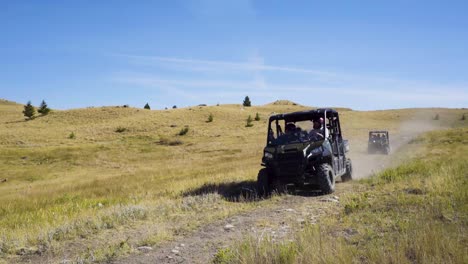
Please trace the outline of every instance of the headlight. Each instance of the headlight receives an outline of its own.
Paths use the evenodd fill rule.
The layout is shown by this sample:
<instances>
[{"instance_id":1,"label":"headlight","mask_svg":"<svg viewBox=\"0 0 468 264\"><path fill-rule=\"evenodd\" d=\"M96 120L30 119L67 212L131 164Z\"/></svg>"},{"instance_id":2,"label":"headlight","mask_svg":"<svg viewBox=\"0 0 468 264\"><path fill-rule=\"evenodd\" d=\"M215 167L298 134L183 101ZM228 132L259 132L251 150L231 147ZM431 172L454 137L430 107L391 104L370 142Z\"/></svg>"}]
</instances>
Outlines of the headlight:
<instances>
[{"instance_id":1,"label":"headlight","mask_svg":"<svg viewBox=\"0 0 468 264\"><path fill-rule=\"evenodd\" d=\"M310 154L306 157L309 158L313 156L318 155L322 153L322 147L319 147L314 149L309 153Z\"/></svg>"},{"instance_id":2,"label":"headlight","mask_svg":"<svg viewBox=\"0 0 468 264\"><path fill-rule=\"evenodd\" d=\"M268 152L264 152L264 158L271 159L273 159L273 154L272 154Z\"/></svg>"},{"instance_id":3,"label":"headlight","mask_svg":"<svg viewBox=\"0 0 468 264\"><path fill-rule=\"evenodd\" d=\"M322 148L320 147L313 149L311 152L312 155L316 155L321 153L322 152Z\"/></svg>"}]
</instances>

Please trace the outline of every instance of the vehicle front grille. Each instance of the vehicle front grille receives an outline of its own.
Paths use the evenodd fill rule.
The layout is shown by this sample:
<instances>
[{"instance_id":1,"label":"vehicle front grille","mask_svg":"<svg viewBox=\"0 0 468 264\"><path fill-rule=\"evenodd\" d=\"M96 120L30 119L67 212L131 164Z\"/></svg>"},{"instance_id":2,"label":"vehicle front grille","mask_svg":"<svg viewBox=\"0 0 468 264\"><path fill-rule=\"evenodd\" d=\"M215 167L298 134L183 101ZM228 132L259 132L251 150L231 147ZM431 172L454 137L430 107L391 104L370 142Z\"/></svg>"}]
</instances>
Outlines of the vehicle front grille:
<instances>
[{"instance_id":1,"label":"vehicle front grille","mask_svg":"<svg viewBox=\"0 0 468 264\"><path fill-rule=\"evenodd\" d=\"M303 158L302 152L293 152L289 153L284 153L278 154L278 166L279 172L282 177L287 176L293 176L298 175L298 174L301 170L302 166Z\"/></svg>"}]
</instances>

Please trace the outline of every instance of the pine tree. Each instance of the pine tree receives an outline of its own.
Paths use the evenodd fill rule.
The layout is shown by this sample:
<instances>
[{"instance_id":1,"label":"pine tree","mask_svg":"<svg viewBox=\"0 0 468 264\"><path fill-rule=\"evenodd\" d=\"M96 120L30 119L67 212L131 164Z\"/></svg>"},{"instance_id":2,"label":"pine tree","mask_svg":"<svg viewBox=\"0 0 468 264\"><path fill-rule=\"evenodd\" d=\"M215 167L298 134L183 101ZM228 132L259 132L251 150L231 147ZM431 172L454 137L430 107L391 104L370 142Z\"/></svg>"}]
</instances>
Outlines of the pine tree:
<instances>
[{"instance_id":1,"label":"pine tree","mask_svg":"<svg viewBox=\"0 0 468 264\"><path fill-rule=\"evenodd\" d=\"M46 115L50 112L50 108L48 108L48 106L44 100L43 100L38 110L38 114L39 113L42 115Z\"/></svg>"},{"instance_id":2,"label":"pine tree","mask_svg":"<svg viewBox=\"0 0 468 264\"><path fill-rule=\"evenodd\" d=\"M243 102L243 106L246 107L250 107L251 106L251 102L248 96L246 96Z\"/></svg>"},{"instance_id":3,"label":"pine tree","mask_svg":"<svg viewBox=\"0 0 468 264\"><path fill-rule=\"evenodd\" d=\"M211 112L209 116L208 117L208 118L206 122L208 123L213 122L214 118L213 114Z\"/></svg>"},{"instance_id":4,"label":"pine tree","mask_svg":"<svg viewBox=\"0 0 468 264\"><path fill-rule=\"evenodd\" d=\"M254 120L256 121L260 121L260 116L258 112L257 112Z\"/></svg>"},{"instance_id":5,"label":"pine tree","mask_svg":"<svg viewBox=\"0 0 468 264\"><path fill-rule=\"evenodd\" d=\"M251 115L249 115L246 121L246 127L252 127L253 125L252 121L254 120L252 119Z\"/></svg>"},{"instance_id":6,"label":"pine tree","mask_svg":"<svg viewBox=\"0 0 468 264\"><path fill-rule=\"evenodd\" d=\"M148 103L146 103L146 106L145 104L144 109L146 109L150 110L151 109Z\"/></svg>"},{"instance_id":7,"label":"pine tree","mask_svg":"<svg viewBox=\"0 0 468 264\"><path fill-rule=\"evenodd\" d=\"M177 109L177 106L175 105L171 108L176 109Z\"/></svg>"},{"instance_id":8,"label":"pine tree","mask_svg":"<svg viewBox=\"0 0 468 264\"><path fill-rule=\"evenodd\" d=\"M35 110L34 106L32 106L31 101L28 101L28 102L24 107L23 113L26 118L28 119L32 119L34 116L36 111Z\"/></svg>"}]
</instances>

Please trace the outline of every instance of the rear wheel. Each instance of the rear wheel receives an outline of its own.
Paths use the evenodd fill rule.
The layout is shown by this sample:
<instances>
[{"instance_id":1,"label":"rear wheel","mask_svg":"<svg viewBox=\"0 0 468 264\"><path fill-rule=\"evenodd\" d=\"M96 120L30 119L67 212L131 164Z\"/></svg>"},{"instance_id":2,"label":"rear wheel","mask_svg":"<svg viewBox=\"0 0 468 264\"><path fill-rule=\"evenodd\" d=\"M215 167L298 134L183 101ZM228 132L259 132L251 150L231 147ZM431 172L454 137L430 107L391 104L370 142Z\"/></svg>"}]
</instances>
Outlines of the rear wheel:
<instances>
[{"instance_id":1,"label":"rear wheel","mask_svg":"<svg viewBox=\"0 0 468 264\"><path fill-rule=\"evenodd\" d=\"M322 164L318 167L318 171L317 175L318 177L318 181L320 188L324 194L329 194L334 192L335 188L335 176L332 167L328 164Z\"/></svg>"},{"instance_id":2,"label":"rear wheel","mask_svg":"<svg viewBox=\"0 0 468 264\"><path fill-rule=\"evenodd\" d=\"M352 180L352 172L353 172L352 168L352 164L350 159L347 159L346 162L346 172L341 178L343 182L349 181Z\"/></svg>"},{"instance_id":3,"label":"rear wheel","mask_svg":"<svg viewBox=\"0 0 468 264\"><path fill-rule=\"evenodd\" d=\"M271 193L271 183L270 185L271 180L269 176L268 171L266 168L264 168L259 171L257 179L257 192L259 197L266 197L270 195Z\"/></svg>"}]
</instances>

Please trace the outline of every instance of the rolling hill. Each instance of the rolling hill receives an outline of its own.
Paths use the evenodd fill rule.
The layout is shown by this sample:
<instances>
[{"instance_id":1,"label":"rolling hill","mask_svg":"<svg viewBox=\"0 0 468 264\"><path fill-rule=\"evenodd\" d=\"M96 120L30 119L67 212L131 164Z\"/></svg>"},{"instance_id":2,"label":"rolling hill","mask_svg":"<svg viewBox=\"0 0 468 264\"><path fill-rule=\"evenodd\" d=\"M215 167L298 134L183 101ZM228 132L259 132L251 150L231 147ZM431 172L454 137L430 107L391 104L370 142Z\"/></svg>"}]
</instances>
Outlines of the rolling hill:
<instances>
[{"instance_id":1,"label":"rolling hill","mask_svg":"<svg viewBox=\"0 0 468 264\"><path fill-rule=\"evenodd\" d=\"M105 248L110 243L119 245L127 237L131 237L129 244L138 245L145 241L151 245L170 239L180 232L189 232L201 225L238 213L274 203L274 199L249 203L233 203L217 195L186 197L185 193L207 184L255 181L265 142L267 119L270 114L303 110L309 107L285 103L276 103L245 108L239 105L202 106L165 110L147 110L134 108L106 107L53 111L48 115L25 121L22 115L22 105L2 100L0 104L0 172L0 244L0 253L7 261L20 261L26 256L46 255L52 258L63 255L86 259L87 247L97 248L92 253L105 259ZM395 136L406 134L409 138L425 130L451 127L466 126L466 122L459 120L466 109L409 109L378 111L354 111L346 109L341 114L344 135L350 140L352 158L361 159L367 146L367 131L374 129L386 129ZM262 118L249 128L245 126L247 117L257 114ZM206 122L210 113L214 118L213 122ZM188 128L186 135L179 135L184 128ZM439 120L432 120L439 113Z\"/></svg>"}]
</instances>

